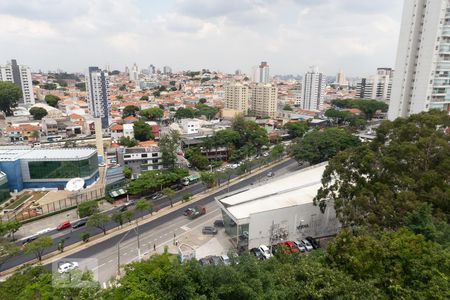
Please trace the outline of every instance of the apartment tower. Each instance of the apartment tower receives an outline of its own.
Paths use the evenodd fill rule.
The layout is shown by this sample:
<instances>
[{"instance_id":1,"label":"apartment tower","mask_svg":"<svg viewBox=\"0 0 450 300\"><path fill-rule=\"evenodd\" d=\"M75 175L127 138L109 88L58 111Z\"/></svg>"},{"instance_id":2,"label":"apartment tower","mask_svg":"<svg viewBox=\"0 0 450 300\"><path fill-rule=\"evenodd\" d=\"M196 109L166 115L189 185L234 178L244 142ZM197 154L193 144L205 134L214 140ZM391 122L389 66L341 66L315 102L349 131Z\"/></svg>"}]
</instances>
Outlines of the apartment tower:
<instances>
[{"instance_id":1,"label":"apartment tower","mask_svg":"<svg viewBox=\"0 0 450 300\"><path fill-rule=\"evenodd\" d=\"M323 106L324 97L325 95L326 79L324 75L318 71L318 67L311 67L310 71L306 73L303 80L301 100L300 107L306 110L321 110Z\"/></svg>"},{"instance_id":2,"label":"apartment tower","mask_svg":"<svg viewBox=\"0 0 450 300\"><path fill-rule=\"evenodd\" d=\"M19 103L25 106L29 107L35 104L35 100L33 91L31 71L29 67L22 65L18 65L16 60L12 58L11 62L4 65L0 65L0 81L8 81L12 82L17 85L21 89L22 93L22 97Z\"/></svg>"},{"instance_id":3,"label":"apartment tower","mask_svg":"<svg viewBox=\"0 0 450 300\"><path fill-rule=\"evenodd\" d=\"M246 86L239 83L233 83L225 86L225 108L234 110L239 112L245 115L248 111L249 93L249 88Z\"/></svg>"},{"instance_id":4,"label":"apartment tower","mask_svg":"<svg viewBox=\"0 0 450 300\"><path fill-rule=\"evenodd\" d=\"M252 89L251 102L251 109L256 117L264 117L268 116L272 118L276 116L277 109L278 91L277 87L273 86L270 84L260 84L255 85Z\"/></svg>"},{"instance_id":5,"label":"apartment tower","mask_svg":"<svg viewBox=\"0 0 450 300\"><path fill-rule=\"evenodd\" d=\"M94 118L101 118L101 125L103 130L108 130L109 126L110 112L111 108L108 100L109 94L109 83L108 72L100 70L98 67L89 67L87 77L86 75L87 85L86 83L87 91L88 105L90 113Z\"/></svg>"}]
</instances>

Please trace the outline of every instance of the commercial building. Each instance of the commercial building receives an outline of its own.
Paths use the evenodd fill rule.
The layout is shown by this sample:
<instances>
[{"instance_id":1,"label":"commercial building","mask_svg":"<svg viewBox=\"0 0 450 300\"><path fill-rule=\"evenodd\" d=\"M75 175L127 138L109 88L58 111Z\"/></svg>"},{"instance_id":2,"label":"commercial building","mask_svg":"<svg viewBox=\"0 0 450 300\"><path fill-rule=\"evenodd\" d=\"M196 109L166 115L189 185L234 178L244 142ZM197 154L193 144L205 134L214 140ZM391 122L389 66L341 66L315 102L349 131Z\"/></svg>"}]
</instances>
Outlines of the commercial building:
<instances>
[{"instance_id":1,"label":"commercial building","mask_svg":"<svg viewBox=\"0 0 450 300\"><path fill-rule=\"evenodd\" d=\"M1 203L10 198L10 191L8 185L8 181L7 177L5 173L0 171L0 203Z\"/></svg>"},{"instance_id":2,"label":"commercial building","mask_svg":"<svg viewBox=\"0 0 450 300\"><path fill-rule=\"evenodd\" d=\"M270 245L289 240L297 240L308 236L319 237L329 236L337 233L341 225L336 218L333 203L329 203L323 214L319 208L313 204L313 199L321 185L322 175L326 166L326 162L290 174L263 185L240 190L221 196L216 197L216 201L221 209L226 232L239 250L257 247L262 244Z\"/></svg>"},{"instance_id":3,"label":"commercial building","mask_svg":"<svg viewBox=\"0 0 450 300\"><path fill-rule=\"evenodd\" d=\"M362 78L357 84L356 97L362 99L374 99L386 102L390 102L391 95L392 83L394 72L391 68L378 68L376 75L370 78Z\"/></svg>"},{"instance_id":4,"label":"commercial building","mask_svg":"<svg viewBox=\"0 0 450 300\"><path fill-rule=\"evenodd\" d=\"M450 1L438 0L405 0L404 3L400 34L395 68L396 72L393 82L391 101L389 107L388 118L392 120L398 117L404 117L434 108L450 111Z\"/></svg>"},{"instance_id":5,"label":"commercial building","mask_svg":"<svg viewBox=\"0 0 450 300\"><path fill-rule=\"evenodd\" d=\"M252 88L251 103L251 110L256 117L267 117L267 116L272 118L276 117L277 109L278 95L278 91L277 87L270 84L257 84Z\"/></svg>"},{"instance_id":6,"label":"commercial building","mask_svg":"<svg viewBox=\"0 0 450 300\"><path fill-rule=\"evenodd\" d=\"M19 102L27 107L29 107L35 104L35 100L33 90L32 82L31 71L29 67L24 65L18 65L16 60L12 58L11 62L5 65L0 65L0 81L7 81L12 82L19 86L22 92L22 98Z\"/></svg>"},{"instance_id":7,"label":"commercial building","mask_svg":"<svg viewBox=\"0 0 450 300\"><path fill-rule=\"evenodd\" d=\"M0 170L7 175L9 189L13 191L19 191L29 188L55 188L64 189L66 184L70 179L79 177L84 179L87 186L93 184L99 176L98 165L98 158L96 149L90 148L35 149L24 149L2 148L0 151Z\"/></svg>"},{"instance_id":8,"label":"commercial building","mask_svg":"<svg viewBox=\"0 0 450 300\"><path fill-rule=\"evenodd\" d=\"M319 72L317 67L311 67L311 70L305 74L303 81L302 88L302 92L300 104L300 108L307 110L321 110L323 107L324 98L325 94L326 80L325 76Z\"/></svg>"},{"instance_id":9,"label":"commercial building","mask_svg":"<svg viewBox=\"0 0 450 300\"><path fill-rule=\"evenodd\" d=\"M87 89L88 105L90 114L95 118L101 118L101 125L103 130L109 130L109 126L110 118L111 108L110 104L108 100L109 94L109 82L108 73L99 69L98 67L89 67L87 77L86 75L87 83L86 85Z\"/></svg>"},{"instance_id":10,"label":"commercial building","mask_svg":"<svg viewBox=\"0 0 450 300\"><path fill-rule=\"evenodd\" d=\"M153 170L158 170L163 168L162 161L162 154L158 146L152 146L150 147L137 147L127 148L121 147L117 149L117 159L118 163L122 166L127 166L131 169L133 178L137 178L141 172Z\"/></svg>"},{"instance_id":11,"label":"commercial building","mask_svg":"<svg viewBox=\"0 0 450 300\"><path fill-rule=\"evenodd\" d=\"M239 83L234 83L225 86L225 108L234 110L239 112L245 115L248 111L249 95L249 88L246 86Z\"/></svg>"}]
</instances>

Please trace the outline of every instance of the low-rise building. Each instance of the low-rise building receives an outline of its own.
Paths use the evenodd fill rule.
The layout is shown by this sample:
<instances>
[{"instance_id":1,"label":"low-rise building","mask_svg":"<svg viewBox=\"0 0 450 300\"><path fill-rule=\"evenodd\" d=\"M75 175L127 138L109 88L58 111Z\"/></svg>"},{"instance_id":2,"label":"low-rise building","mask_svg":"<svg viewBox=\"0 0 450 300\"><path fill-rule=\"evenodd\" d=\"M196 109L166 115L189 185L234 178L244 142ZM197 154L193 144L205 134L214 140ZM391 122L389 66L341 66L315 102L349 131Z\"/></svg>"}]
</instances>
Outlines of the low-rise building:
<instances>
[{"instance_id":1,"label":"low-rise building","mask_svg":"<svg viewBox=\"0 0 450 300\"><path fill-rule=\"evenodd\" d=\"M117 148L117 159L118 163L122 166L127 166L131 169L132 173L132 178L138 177L141 172L153 170L159 170L163 168L162 163L162 154L158 146L151 146L147 147L139 147L125 148L123 147Z\"/></svg>"}]
</instances>

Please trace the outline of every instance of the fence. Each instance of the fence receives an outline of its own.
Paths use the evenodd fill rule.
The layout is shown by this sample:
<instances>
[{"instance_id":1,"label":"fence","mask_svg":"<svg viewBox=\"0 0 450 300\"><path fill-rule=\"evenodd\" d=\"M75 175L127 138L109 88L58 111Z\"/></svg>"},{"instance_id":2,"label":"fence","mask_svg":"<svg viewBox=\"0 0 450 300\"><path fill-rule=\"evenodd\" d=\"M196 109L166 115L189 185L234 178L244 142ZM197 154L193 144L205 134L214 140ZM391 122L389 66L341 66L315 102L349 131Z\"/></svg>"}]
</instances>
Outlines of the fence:
<instances>
[{"instance_id":1,"label":"fence","mask_svg":"<svg viewBox=\"0 0 450 300\"><path fill-rule=\"evenodd\" d=\"M66 198L62 199L52 202L40 205L35 205L31 203L26 207L20 211L8 213L5 214L7 220L13 220L22 221L40 216L46 215L66 209L74 207L83 202L93 200L97 200L105 197L105 188L101 187L93 190L73 193L73 194Z\"/></svg>"}]
</instances>

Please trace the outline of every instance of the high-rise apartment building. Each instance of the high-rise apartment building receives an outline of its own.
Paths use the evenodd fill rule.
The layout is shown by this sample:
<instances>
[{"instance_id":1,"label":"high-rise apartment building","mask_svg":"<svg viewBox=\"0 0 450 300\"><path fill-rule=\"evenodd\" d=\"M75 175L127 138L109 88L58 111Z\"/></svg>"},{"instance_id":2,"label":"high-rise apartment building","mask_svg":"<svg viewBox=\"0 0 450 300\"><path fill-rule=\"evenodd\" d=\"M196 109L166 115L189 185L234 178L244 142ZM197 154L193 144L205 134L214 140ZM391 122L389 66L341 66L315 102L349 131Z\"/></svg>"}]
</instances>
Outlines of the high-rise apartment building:
<instances>
[{"instance_id":1,"label":"high-rise apartment building","mask_svg":"<svg viewBox=\"0 0 450 300\"><path fill-rule=\"evenodd\" d=\"M225 86L225 108L230 109L241 112L245 115L248 111L249 93L249 88L246 86L239 83L234 83Z\"/></svg>"},{"instance_id":2,"label":"high-rise apartment building","mask_svg":"<svg viewBox=\"0 0 450 300\"><path fill-rule=\"evenodd\" d=\"M348 85L348 81L346 79L345 74L342 68L341 68L338 73L336 77L336 84L340 86L346 86Z\"/></svg>"},{"instance_id":3,"label":"high-rise apartment building","mask_svg":"<svg viewBox=\"0 0 450 300\"><path fill-rule=\"evenodd\" d=\"M102 129L106 130L109 128L110 110L111 107L108 100L109 94L109 83L108 72L100 70L98 67L89 67L87 76L86 77L87 83L86 85L87 89L88 105L90 113L93 117L97 118L101 118Z\"/></svg>"},{"instance_id":4,"label":"high-rise apartment building","mask_svg":"<svg viewBox=\"0 0 450 300\"><path fill-rule=\"evenodd\" d=\"M31 106L35 104L35 100L33 91L31 71L29 67L24 65L18 65L16 60L12 58L11 62L4 65L0 65L0 81L9 81L14 83L19 86L22 92L22 97L19 103L27 106Z\"/></svg>"},{"instance_id":5,"label":"high-rise apartment building","mask_svg":"<svg viewBox=\"0 0 450 300\"><path fill-rule=\"evenodd\" d=\"M272 117L276 117L277 107L278 94L278 90L276 86L272 86L271 84L257 84L252 88L251 103L251 109L253 113L257 117L264 117L268 116L274 118Z\"/></svg>"},{"instance_id":6,"label":"high-rise apartment building","mask_svg":"<svg viewBox=\"0 0 450 300\"><path fill-rule=\"evenodd\" d=\"M317 67L311 67L310 71L306 73L303 79L301 100L300 107L306 110L321 110L323 106L324 96L325 96L326 80L325 76L319 72Z\"/></svg>"},{"instance_id":7,"label":"high-rise apartment building","mask_svg":"<svg viewBox=\"0 0 450 300\"><path fill-rule=\"evenodd\" d=\"M396 60L396 71L393 82L391 99L389 107L388 118L392 120L398 117L404 117L434 108L444 109L450 111L450 2L446 0L404 0L402 20Z\"/></svg>"},{"instance_id":8,"label":"high-rise apartment building","mask_svg":"<svg viewBox=\"0 0 450 300\"><path fill-rule=\"evenodd\" d=\"M386 102L390 102L391 95L392 83L394 71L390 68L378 68L376 75L370 78L362 78L357 84L357 88L356 97L362 99L374 99Z\"/></svg>"},{"instance_id":9,"label":"high-rise apartment building","mask_svg":"<svg viewBox=\"0 0 450 300\"><path fill-rule=\"evenodd\" d=\"M151 75L156 74L156 67L152 64L151 63L148 69L149 74Z\"/></svg>"},{"instance_id":10,"label":"high-rise apartment building","mask_svg":"<svg viewBox=\"0 0 450 300\"><path fill-rule=\"evenodd\" d=\"M262 61L257 70L256 82L261 83L269 83L269 65L266 63L268 62Z\"/></svg>"},{"instance_id":11,"label":"high-rise apartment building","mask_svg":"<svg viewBox=\"0 0 450 300\"><path fill-rule=\"evenodd\" d=\"M164 66L163 69L163 74L167 75L172 73L172 69L168 66Z\"/></svg>"},{"instance_id":12,"label":"high-rise apartment building","mask_svg":"<svg viewBox=\"0 0 450 300\"><path fill-rule=\"evenodd\" d=\"M139 69L136 63L134 63L129 74L129 77L131 81L135 81L139 80Z\"/></svg>"}]
</instances>

